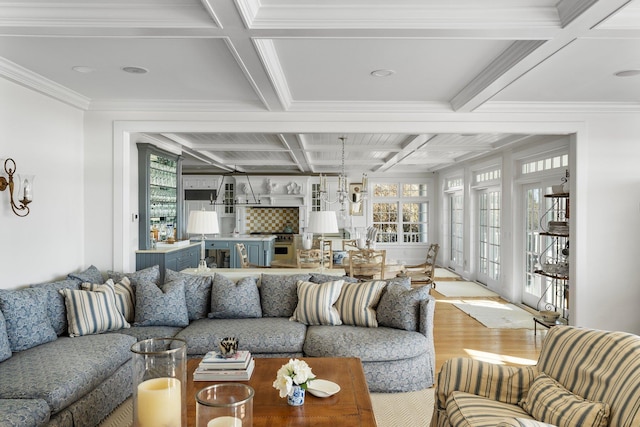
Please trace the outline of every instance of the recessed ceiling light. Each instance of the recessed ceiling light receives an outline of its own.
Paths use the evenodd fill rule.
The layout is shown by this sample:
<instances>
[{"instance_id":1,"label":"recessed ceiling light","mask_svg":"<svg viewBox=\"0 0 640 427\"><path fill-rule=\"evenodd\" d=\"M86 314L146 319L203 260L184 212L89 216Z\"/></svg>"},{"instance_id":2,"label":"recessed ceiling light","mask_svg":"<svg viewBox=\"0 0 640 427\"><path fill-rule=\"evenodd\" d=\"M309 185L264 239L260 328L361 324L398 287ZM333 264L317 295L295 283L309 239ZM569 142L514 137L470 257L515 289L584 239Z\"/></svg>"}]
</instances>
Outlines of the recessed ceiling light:
<instances>
[{"instance_id":1,"label":"recessed ceiling light","mask_svg":"<svg viewBox=\"0 0 640 427\"><path fill-rule=\"evenodd\" d=\"M640 75L640 69L630 69L628 70L624 70L614 73L615 76L620 77L627 77L636 76Z\"/></svg>"},{"instance_id":2,"label":"recessed ceiling light","mask_svg":"<svg viewBox=\"0 0 640 427\"><path fill-rule=\"evenodd\" d=\"M388 77L396 73L395 72L394 70L386 69L379 69L371 72L370 75L376 77Z\"/></svg>"},{"instance_id":3,"label":"recessed ceiling light","mask_svg":"<svg viewBox=\"0 0 640 427\"><path fill-rule=\"evenodd\" d=\"M135 66L126 66L121 69L125 72L133 74L143 74L148 73L148 70L144 68Z\"/></svg>"},{"instance_id":4,"label":"recessed ceiling light","mask_svg":"<svg viewBox=\"0 0 640 427\"><path fill-rule=\"evenodd\" d=\"M80 73L90 73L95 71L95 68L94 68L87 66L74 66L73 65L72 70Z\"/></svg>"}]
</instances>

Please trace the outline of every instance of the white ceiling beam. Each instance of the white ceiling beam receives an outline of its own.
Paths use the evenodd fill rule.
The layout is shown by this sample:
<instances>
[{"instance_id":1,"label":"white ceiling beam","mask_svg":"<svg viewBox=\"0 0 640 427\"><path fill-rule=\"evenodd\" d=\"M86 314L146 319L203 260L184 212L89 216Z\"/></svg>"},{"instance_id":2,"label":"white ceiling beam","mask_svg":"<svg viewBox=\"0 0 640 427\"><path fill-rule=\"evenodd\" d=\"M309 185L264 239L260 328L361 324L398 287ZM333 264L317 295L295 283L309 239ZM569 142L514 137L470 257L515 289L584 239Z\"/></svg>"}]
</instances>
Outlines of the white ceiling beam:
<instances>
[{"instance_id":1,"label":"white ceiling beam","mask_svg":"<svg viewBox=\"0 0 640 427\"><path fill-rule=\"evenodd\" d=\"M409 138L408 142L403 145L402 149L397 151L397 154L393 155L386 159L386 161L375 170L381 172L390 168L394 165L426 143L429 139L429 135L417 135Z\"/></svg>"}]
</instances>

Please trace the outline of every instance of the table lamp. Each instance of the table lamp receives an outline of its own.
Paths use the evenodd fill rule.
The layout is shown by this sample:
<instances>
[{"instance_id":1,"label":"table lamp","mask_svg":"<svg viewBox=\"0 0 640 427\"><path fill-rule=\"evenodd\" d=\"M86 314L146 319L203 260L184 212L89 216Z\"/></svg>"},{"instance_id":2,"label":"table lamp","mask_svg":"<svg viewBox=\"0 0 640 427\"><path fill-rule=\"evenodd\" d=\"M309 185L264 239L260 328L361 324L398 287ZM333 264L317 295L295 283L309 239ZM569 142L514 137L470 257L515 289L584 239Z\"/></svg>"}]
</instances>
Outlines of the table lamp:
<instances>
[{"instance_id":1,"label":"table lamp","mask_svg":"<svg viewBox=\"0 0 640 427\"><path fill-rule=\"evenodd\" d=\"M309 215L309 219L307 231L312 233L321 234L320 243L320 247L322 255L321 262L321 271L324 271L324 233L339 233L336 214L334 211L312 211Z\"/></svg>"},{"instance_id":2,"label":"table lamp","mask_svg":"<svg viewBox=\"0 0 640 427\"><path fill-rule=\"evenodd\" d=\"M201 234L201 257L198 269L200 271L204 271L208 270L205 258L205 234L215 234L219 233L219 228L217 212L213 211L207 211L203 210L194 210L190 212L187 227L187 233L192 234Z\"/></svg>"}]
</instances>

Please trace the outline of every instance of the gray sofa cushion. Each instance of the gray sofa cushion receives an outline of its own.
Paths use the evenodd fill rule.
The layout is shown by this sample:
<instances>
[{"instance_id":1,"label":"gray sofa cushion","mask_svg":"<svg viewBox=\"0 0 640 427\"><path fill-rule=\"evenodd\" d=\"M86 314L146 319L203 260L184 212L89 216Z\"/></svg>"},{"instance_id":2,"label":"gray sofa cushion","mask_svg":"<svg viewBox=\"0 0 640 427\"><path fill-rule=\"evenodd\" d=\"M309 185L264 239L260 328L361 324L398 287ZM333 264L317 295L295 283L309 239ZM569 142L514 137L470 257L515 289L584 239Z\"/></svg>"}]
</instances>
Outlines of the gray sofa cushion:
<instances>
[{"instance_id":1,"label":"gray sofa cushion","mask_svg":"<svg viewBox=\"0 0 640 427\"><path fill-rule=\"evenodd\" d=\"M309 281L311 276L307 274L279 275L271 274L261 274L260 294L263 317L291 317L297 305L298 298L297 295L297 281Z\"/></svg>"},{"instance_id":2,"label":"gray sofa cushion","mask_svg":"<svg viewBox=\"0 0 640 427\"><path fill-rule=\"evenodd\" d=\"M77 280L81 282L96 283L103 283L104 281L102 274L93 264L84 271L79 273L70 273L68 276L69 279L73 279Z\"/></svg>"},{"instance_id":3,"label":"gray sofa cushion","mask_svg":"<svg viewBox=\"0 0 640 427\"><path fill-rule=\"evenodd\" d=\"M48 318L46 305L48 292L41 288L29 288L17 290L10 290L0 289L0 310L4 313L7 334L12 351L17 352L55 340L57 335Z\"/></svg>"},{"instance_id":4,"label":"gray sofa cushion","mask_svg":"<svg viewBox=\"0 0 640 427\"><path fill-rule=\"evenodd\" d=\"M165 283L160 289L155 283L149 282L141 282L136 285L136 305L134 326L187 326L189 323L184 286L184 282L180 280Z\"/></svg>"},{"instance_id":5,"label":"gray sofa cushion","mask_svg":"<svg viewBox=\"0 0 640 427\"><path fill-rule=\"evenodd\" d=\"M208 316L209 318L220 319L249 318L258 318L262 316L259 291L254 277L245 277L235 282L221 274L216 274L213 280L211 291L211 311Z\"/></svg>"},{"instance_id":6,"label":"gray sofa cushion","mask_svg":"<svg viewBox=\"0 0 640 427\"><path fill-rule=\"evenodd\" d=\"M189 355L203 355L207 352L218 348L218 343L222 338L231 336L239 338L239 348L257 354L301 353L305 337L306 326L296 322L291 322L284 318L254 318L250 319L203 319L192 322L189 326L175 336L187 340L187 350Z\"/></svg>"},{"instance_id":7,"label":"gray sofa cushion","mask_svg":"<svg viewBox=\"0 0 640 427\"><path fill-rule=\"evenodd\" d=\"M0 399L0 426L40 427L46 425L49 420L50 410L46 402L41 399Z\"/></svg>"},{"instance_id":8,"label":"gray sofa cushion","mask_svg":"<svg viewBox=\"0 0 640 427\"><path fill-rule=\"evenodd\" d=\"M61 337L52 342L14 354L10 359L0 363L0 396L7 398L21 398L44 399L54 414L76 401L107 379L123 364L131 358L130 346L137 341L131 336L115 334L89 335L75 338Z\"/></svg>"},{"instance_id":9,"label":"gray sofa cushion","mask_svg":"<svg viewBox=\"0 0 640 427\"><path fill-rule=\"evenodd\" d=\"M189 320L194 320L206 318L210 310L212 278L211 276L199 276L191 274L180 273L166 268L165 277L165 282L181 279L185 284L185 296L188 312Z\"/></svg>"},{"instance_id":10,"label":"gray sofa cushion","mask_svg":"<svg viewBox=\"0 0 640 427\"><path fill-rule=\"evenodd\" d=\"M167 326L133 326L128 329L122 329L115 332L135 337L137 341L140 341L152 338L170 338L174 336L183 329L183 327Z\"/></svg>"},{"instance_id":11,"label":"gray sofa cushion","mask_svg":"<svg viewBox=\"0 0 640 427\"><path fill-rule=\"evenodd\" d=\"M67 333L68 329L67 317L64 297L59 292L59 290L66 289L76 290L80 289L80 280L77 278L69 278L64 280L47 283L34 284L30 287L36 288L40 288L47 292L47 312L50 322L56 333L59 336Z\"/></svg>"},{"instance_id":12,"label":"gray sofa cushion","mask_svg":"<svg viewBox=\"0 0 640 427\"><path fill-rule=\"evenodd\" d=\"M6 329L6 324L4 316L0 310L0 362L7 359L11 357L12 353Z\"/></svg>"},{"instance_id":13,"label":"gray sofa cushion","mask_svg":"<svg viewBox=\"0 0 640 427\"><path fill-rule=\"evenodd\" d=\"M376 361L391 361L416 357L427 352L428 342L427 338L418 332L412 332L383 327L369 328L345 325L337 326L326 326L309 326L304 344L304 355L314 357L359 357L363 362Z\"/></svg>"}]
</instances>

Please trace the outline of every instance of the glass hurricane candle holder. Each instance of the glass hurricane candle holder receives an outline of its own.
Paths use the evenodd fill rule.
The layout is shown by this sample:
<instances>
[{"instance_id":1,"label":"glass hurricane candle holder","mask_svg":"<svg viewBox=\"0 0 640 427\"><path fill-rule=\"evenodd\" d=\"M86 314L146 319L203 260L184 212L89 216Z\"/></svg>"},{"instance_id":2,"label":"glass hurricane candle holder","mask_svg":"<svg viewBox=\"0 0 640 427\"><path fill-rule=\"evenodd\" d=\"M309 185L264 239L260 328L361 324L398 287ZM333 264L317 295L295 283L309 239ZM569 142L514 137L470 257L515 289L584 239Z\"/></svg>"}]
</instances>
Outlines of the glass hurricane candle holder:
<instances>
[{"instance_id":1,"label":"glass hurricane candle holder","mask_svg":"<svg viewBox=\"0 0 640 427\"><path fill-rule=\"evenodd\" d=\"M196 427L251 427L253 423L253 400L254 392L253 388L245 384L233 383L224 383L205 387L196 394Z\"/></svg>"},{"instance_id":2,"label":"glass hurricane candle holder","mask_svg":"<svg viewBox=\"0 0 640 427\"><path fill-rule=\"evenodd\" d=\"M135 343L131 348L133 355L133 405L134 427L187 427L186 394L187 377L186 372L186 342L180 339L168 338L154 338Z\"/></svg>"}]
</instances>

